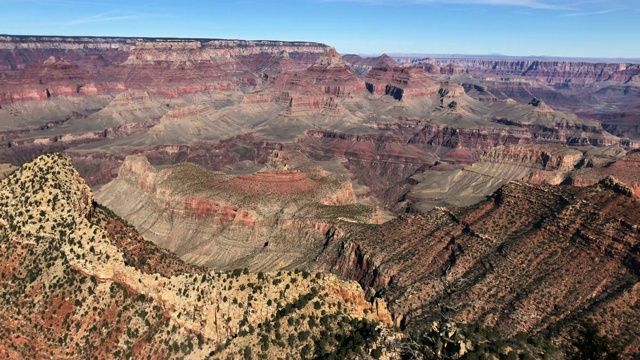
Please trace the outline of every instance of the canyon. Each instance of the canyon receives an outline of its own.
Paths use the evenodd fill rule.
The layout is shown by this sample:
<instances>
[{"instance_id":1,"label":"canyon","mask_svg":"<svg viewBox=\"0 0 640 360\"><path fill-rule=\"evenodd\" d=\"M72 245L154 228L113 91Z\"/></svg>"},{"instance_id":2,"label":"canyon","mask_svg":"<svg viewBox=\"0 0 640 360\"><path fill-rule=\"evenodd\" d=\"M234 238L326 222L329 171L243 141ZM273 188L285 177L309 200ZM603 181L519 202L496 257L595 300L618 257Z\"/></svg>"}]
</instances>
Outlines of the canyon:
<instances>
[{"instance_id":1,"label":"canyon","mask_svg":"<svg viewBox=\"0 0 640 360\"><path fill-rule=\"evenodd\" d=\"M636 63L622 62L614 63L561 60L554 61L535 59L526 60L516 59L466 58L436 58L414 59L409 61L429 73L441 75L465 82L472 76L475 80L469 81L467 87L487 101L493 98L510 98L520 101L527 101L532 97L542 99L555 109L572 112L588 118L596 119L602 122L603 127L615 135L638 140L639 134L636 124L640 116L637 100L640 89L640 66Z\"/></svg>"},{"instance_id":2,"label":"canyon","mask_svg":"<svg viewBox=\"0 0 640 360\"><path fill-rule=\"evenodd\" d=\"M7 331L0 341L0 355L9 358L50 357L253 358L293 358L350 355L389 359L404 358L428 333L456 346L457 355L493 353L496 359L512 354L562 359L583 322L596 321L604 333L619 340L624 357L640 353L638 313L640 158L640 88L638 64L456 58L403 59L342 55L329 45L307 42L156 38L1 36L0 41L0 231L1 259L0 322ZM489 326L498 338L477 338L477 326Z\"/></svg>"}]
</instances>

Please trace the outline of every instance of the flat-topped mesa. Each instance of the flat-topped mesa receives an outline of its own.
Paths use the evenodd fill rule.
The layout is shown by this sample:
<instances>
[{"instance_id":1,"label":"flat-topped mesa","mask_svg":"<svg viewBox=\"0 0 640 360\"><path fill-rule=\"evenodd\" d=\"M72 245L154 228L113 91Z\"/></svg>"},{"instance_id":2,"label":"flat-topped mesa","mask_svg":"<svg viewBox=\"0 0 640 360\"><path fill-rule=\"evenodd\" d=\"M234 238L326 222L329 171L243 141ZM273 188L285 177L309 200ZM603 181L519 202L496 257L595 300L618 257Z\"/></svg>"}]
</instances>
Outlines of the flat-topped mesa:
<instances>
[{"instance_id":1,"label":"flat-topped mesa","mask_svg":"<svg viewBox=\"0 0 640 360\"><path fill-rule=\"evenodd\" d=\"M517 145L499 146L489 149L480 157L480 161L495 163L527 164L545 171L571 171L582 160L583 156L582 152L559 144L548 144L544 145Z\"/></svg>"},{"instance_id":2,"label":"flat-topped mesa","mask_svg":"<svg viewBox=\"0 0 640 360\"><path fill-rule=\"evenodd\" d=\"M440 73L442 74L451 75L463 73L465 72L465 69L455 64L451 63L443 67L440 67Z\"/></svg>"},{"instance_id":3,"label":"flat-topped mesa","mask_svg":"<svg viewBox=\"0 0 640 360\"><path fill-rule=\"evenodd\" d=\"M413 64L413 66L420 68L428 74L441 75L451 75L460 74L466 72L466 69L454 63L442 64L436 64L435 59L423 59Z\"/></svg>"},{"instance_id":4,"label":"flat-topped mesa","mask_svg":"<svg viewBox=\"0 0 640 360\"><path fill-rule=\"evenodd\" d=\"M414 67L400 67L395 66L391 67L380 67L374 68L367 74L365 86L368 92L378 95L388 95L393 97L398 100L405 98L417 98L423 96L430 96L436 94L440 86L438 82L432 78L426 75L422 69Z\"/></svg>"}]
</instances>

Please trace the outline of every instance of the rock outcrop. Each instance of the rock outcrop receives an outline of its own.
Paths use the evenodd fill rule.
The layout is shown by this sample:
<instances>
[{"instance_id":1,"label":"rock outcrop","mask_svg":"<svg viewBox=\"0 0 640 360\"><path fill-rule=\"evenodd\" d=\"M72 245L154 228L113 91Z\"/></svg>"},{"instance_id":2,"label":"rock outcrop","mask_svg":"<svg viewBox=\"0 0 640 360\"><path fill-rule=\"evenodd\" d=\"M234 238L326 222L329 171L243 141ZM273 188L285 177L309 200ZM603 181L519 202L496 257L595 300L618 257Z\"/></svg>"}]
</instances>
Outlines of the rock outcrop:
<instances>
[{"instance_id":1,"label":"rock outcrop","mask_svg":"<svg viewBox=\"0 0 640 360\"><path fill-rule=\"evenodd\" d=\"M408 67L407 68L397 67L377 67L368 72L366 79L366 88L370 93L378 95L388 95L397 100L401 100L404 98L417 98L435 95L440 88L439 83L425 75L421 69Z\"/></svg>"},{"instance_id":2,"label":"rock outcrop","mask_svg":"<svg viewBox=\"0 0 640 360\"><path fill-rule=\"evenodd\" d=\"M598 166L598 159L590 159L585 162L585 167L571 174L568 183L577 186L590 186L600 182L606 178L613 177L625 187L631 191L631 196L640 197L640 151L635 150L621 157L614 162L608 163L604 166Z\"/></svg>"}]
</instances>

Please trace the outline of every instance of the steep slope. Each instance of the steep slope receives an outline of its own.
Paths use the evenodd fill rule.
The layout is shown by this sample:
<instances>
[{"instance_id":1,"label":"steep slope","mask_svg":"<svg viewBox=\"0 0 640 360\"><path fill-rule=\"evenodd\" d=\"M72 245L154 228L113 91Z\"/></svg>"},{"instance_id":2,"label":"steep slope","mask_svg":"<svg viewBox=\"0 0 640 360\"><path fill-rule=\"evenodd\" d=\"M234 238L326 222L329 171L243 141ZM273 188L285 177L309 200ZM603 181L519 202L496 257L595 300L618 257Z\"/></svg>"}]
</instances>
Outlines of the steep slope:
<instances>
[{"instance_id":1,"label":"steep slope","mask_svg":"<svg viewBox=\"0 0 640 360\"><path fill-rule=\"evenodd\" d=\"M575 324L585 319L593 319L610 335L622 340L628 355L640 352L639 316L640 280L638 274L640 263L639 207L629 188L609 177L599 184L587 188L540 186L511 181L488 199L474 206L452 210L438 209L420 215L407 215L381 225L348 228L344 237L333 242L321 260L329 269L349 278L358 280L366 288L389 301L396 323L410 328L422 326L423 320L441 316L468 322L480 321L494 325L506 333L514 334L519 331L537 333L563 341L572 333Z\"/></svg>"},{"instance_id":2,"label":"steep slope","mask_svg":"<svg viewBox=\"0 0 640 360\"><path fill-rule=\"evenodd\" d=\"M338 280L335 276L320 273L292 272L249 274L240 270L226 273L216 273L186 264L170 253L142 240L135 230L104 208L95 206L91 191L68 161L60 155L48 154L29 162L0 183L0 324L0 355L4 358L215 358L246 353L270 357L300 357L309 352L329 354L341 351L340 339L359 332L365 339L356 350L366 352L374 346L379 322L390 321L383 302L367 303L359 285ZM319 332L330 334L321 349L318 340ZM284 336L296 338L289 344L275 340ZM299 324L302 319L313 325L292 327L286 324ZM342 327L336 328L331 322L341 320Z\"/></svg>"}]
</instances>

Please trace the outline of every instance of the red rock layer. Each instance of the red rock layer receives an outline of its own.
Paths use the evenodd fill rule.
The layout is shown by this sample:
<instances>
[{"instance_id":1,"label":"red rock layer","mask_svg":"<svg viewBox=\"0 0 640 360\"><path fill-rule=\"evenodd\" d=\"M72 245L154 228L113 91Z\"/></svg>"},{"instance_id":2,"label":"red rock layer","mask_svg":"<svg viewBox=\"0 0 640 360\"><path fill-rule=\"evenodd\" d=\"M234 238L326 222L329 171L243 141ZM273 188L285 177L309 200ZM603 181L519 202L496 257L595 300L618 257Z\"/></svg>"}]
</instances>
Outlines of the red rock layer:
<instances>
[{"instance_id":1,"label":"red rock layer","mask_svg":"<svg viewBox=\"0 0 640 360\"><path fill-rule=\"evenodd\" d=\"M275 76L289 68L304 68L316 61L327 50L325 45L301 42L167 39L28 37L2 36L0 40L0 72L4 72L0 84L0 103L29 100L45 100L52 96L69 96L92 95L138 89L169 98L174 98L182 94L236 91L246 88L260 88L261 75ZM287 53L286 60L279 66L269 66L273 58ZM54 62L46 60L51 58L58 59L61 55L65 60Z\"/></svg>"},{"instance_id":2,"label":"red rock layer","mask_svg":"<svg viewBox=\"0 0 640 360\"><path fill-rule=\"evenodd\" d=\"M322 94L332 96L341 97L364 92L364 85L358 78L348 65L333 48L331 48L317 60L316 63L304 71L297 71L284 73L276 80L276 87L280 89L308 95L315 94Z\"/></svg>"},{"instance_id":3,"label":"red rock layer","mask_svg":"<svg viewBox=\"0 0 640 360\"><path fill-rule=\"evenodd\" d=\"M305 174L298 171L280 171L276 172L261 172L245 176L238 176L227 182L221 186L228 187L240 193L261 194L272 194L285 195L305 193L313 190L317 188L318 184L312 180Z\"/></svg>"},{"instance_id":4,"label":"red rock layer","mask_svg":"<svg viewBox=\"0 0 640 360\"><path fill-rule=\"evenodd\" d=\"M367 91L379 95L390 95L401 99L402 97L413 98L435 95L439 89L439 83L426 75L422 69L410 67L405 68L399 67L380 67L372 69L367 75L366 82Z\"/></svg>"}]
</instances>

